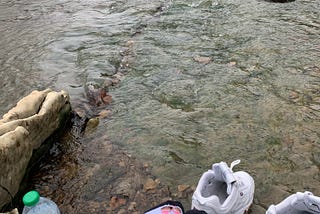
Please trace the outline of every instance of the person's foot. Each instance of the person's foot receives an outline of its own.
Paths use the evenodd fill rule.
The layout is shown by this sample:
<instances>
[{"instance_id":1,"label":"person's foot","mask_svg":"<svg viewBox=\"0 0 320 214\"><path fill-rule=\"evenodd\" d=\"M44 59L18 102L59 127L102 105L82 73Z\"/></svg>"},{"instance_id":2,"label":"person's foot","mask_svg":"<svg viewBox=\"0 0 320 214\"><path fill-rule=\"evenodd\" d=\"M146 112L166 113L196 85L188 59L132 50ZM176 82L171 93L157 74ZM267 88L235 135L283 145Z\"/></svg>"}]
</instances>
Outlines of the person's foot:
<instances>
[{"instance_id":1,"label":"person's foot","mask_svg":"<svg viewBox=\"0 0 320 214\"><path fill-rule=\"evenodd\" d=\"M252 204L254 193L254 181L252 177L246 172L240 171L233 173L232 168L236 165L240 163L240 160L235 160L237 161L232 162L230 167L224 162L213 164L212 168L203 174L200 179L197 187L192 197L192 209L202 210L209 214L242 214L246 212Z\"/></svg>"},{"instance_id":2,"label":"person's foot","mask_svg":"<svg viewBox=\"0 0 320 214\"><path fill-rule=\"evenodd\" d=\"M296 193L291 195L278 204L276 205L271 205L268 209L266 213L267 214L299 214L303 213L310 214L320 214L320 197L315 196L310 192L307 191L303 193L299 192Z\"/></svg>"}]
</instances>

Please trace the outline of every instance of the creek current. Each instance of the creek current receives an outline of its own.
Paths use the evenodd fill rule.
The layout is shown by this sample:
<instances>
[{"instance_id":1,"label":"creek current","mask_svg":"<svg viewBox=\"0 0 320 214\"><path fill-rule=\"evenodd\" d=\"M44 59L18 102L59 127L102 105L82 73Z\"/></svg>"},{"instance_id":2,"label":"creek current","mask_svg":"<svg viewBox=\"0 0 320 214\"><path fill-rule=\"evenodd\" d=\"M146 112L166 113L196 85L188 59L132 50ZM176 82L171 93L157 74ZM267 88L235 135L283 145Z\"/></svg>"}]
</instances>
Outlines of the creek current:
<instances>
[{"instance_id":1,"label":"creek current","mask_svg":"<svg viewBox=\"0 0 320 214\"><path fill-rule=\"evenodd\" d=\"M320 195L320 43L320 3L316 0L299 0L283 4L257 0L210 0L173 0L169 1L135 0L131 1L117 0L104 1L98 0L56 0L0 0L0 56L1 90L0 111L3 115L21 98L36 89L50 88L69 92L73 109L81 115L100 116L99 124L84 136L67 129L64 136L56 142L50 152L50 158L45 159L31 177L30 185L56 202L63 213L139 213L169 198L180 200L186 208L190 207L192 193L202 173L215 162L226 161L229 165L233 160L241 159L241 164L234 169L248 171L255 180L255 197L252 213L262 214L270 204L277 203L291 193L307 190ZM107 79L111 81L107 88L111 103L96 106L89 101L88 85L93 84L103 87Z\"/></svg>"}]
</instances>

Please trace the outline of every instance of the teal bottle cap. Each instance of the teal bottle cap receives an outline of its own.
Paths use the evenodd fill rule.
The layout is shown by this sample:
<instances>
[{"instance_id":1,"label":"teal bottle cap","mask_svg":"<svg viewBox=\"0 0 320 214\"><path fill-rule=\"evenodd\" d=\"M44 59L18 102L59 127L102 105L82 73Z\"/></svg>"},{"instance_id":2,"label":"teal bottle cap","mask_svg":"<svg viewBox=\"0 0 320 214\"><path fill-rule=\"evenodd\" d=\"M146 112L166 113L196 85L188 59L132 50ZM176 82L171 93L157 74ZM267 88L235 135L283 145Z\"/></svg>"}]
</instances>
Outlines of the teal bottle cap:
<instances>
[{"instance_id":1,"label":"teal bottle cap","mask_svg":"<svg viewBox=\"0 0 320 214\"><path fill-rule=\"evenodd\" d=\"M23 197L23 204L26 206L33 206L38 203L38 202L40 198L40 196L38 192L34 190L32 191L30 191L26 193Z\"/></svg>"}]
</instances>

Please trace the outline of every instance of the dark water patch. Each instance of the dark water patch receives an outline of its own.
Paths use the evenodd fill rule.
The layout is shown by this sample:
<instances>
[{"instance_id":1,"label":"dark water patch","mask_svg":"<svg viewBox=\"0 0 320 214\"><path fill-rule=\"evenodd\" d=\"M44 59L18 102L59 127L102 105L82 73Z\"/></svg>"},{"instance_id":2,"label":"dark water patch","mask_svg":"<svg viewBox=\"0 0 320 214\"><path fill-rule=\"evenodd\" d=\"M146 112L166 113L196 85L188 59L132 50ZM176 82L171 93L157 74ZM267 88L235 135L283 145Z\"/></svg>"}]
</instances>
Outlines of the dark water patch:
<instances>
[{"instance_id":1,"label":"dark water patch","mask_svg":"<svg viewBox=\"0 0 320 214\"><path fill-rule=\"evenodd\" d=\"M280 3L286 3L293 2L296 0L266 0L267 2Z\"/></svg>"}]
</instances>

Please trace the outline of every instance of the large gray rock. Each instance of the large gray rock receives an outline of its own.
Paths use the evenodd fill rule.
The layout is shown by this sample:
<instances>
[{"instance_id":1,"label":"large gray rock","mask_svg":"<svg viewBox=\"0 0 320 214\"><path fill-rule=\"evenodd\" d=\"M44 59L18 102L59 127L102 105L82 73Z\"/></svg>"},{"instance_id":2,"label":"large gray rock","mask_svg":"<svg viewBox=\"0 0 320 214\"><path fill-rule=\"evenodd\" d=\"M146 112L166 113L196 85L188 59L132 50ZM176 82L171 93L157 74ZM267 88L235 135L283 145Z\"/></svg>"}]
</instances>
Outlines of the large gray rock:
<instances>
[{"instance_id":1,"label":"large gray rock","mask_svg":"<svg viewBox=\"0 0 320 214\"><path fill-rule=\"evenodd\" d=\"M34 91L29 95L20 100L15 107L10 110L0 121L0 186L0 209L11 200L11 197L7 191L13 196L18 192L20 184L26 172L29 161L32 156L34 150L39 148L43 142L55 132L60 127L66 122L66 116L70 113L71 109L69 100L69 96L65 91L57 92L47 89L43 91Z\"/></svg>"}]
</instances>

